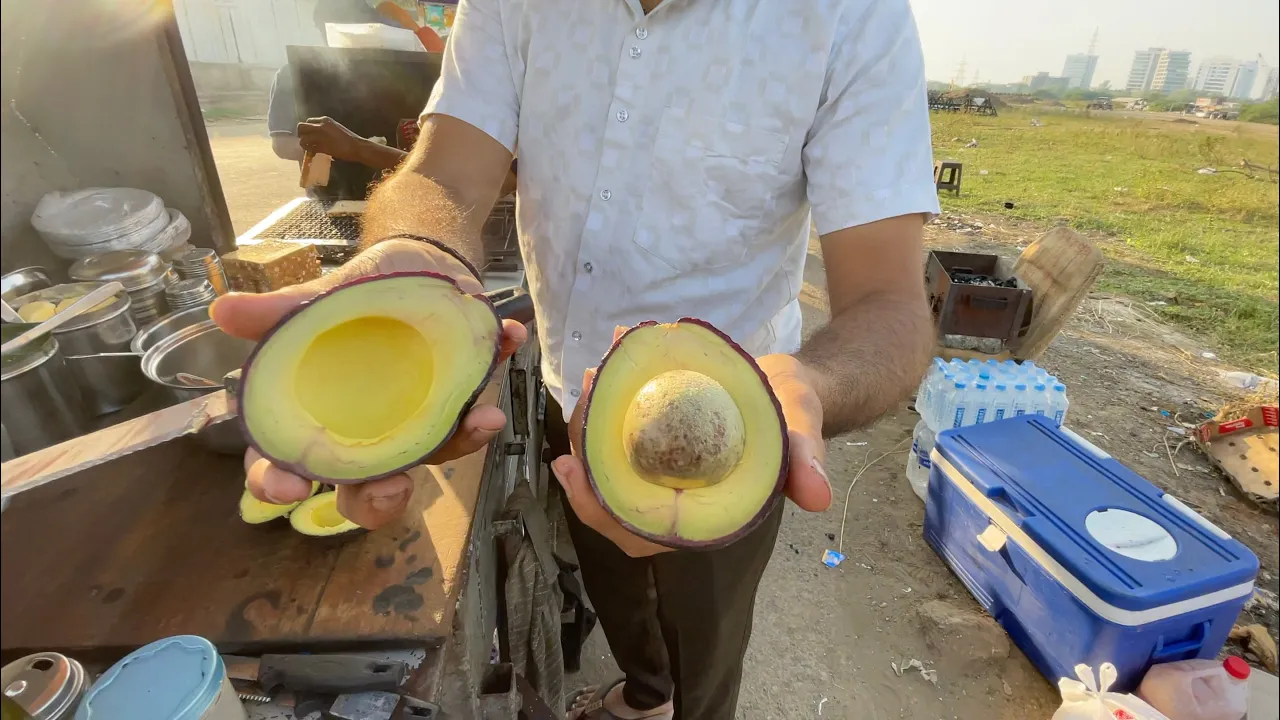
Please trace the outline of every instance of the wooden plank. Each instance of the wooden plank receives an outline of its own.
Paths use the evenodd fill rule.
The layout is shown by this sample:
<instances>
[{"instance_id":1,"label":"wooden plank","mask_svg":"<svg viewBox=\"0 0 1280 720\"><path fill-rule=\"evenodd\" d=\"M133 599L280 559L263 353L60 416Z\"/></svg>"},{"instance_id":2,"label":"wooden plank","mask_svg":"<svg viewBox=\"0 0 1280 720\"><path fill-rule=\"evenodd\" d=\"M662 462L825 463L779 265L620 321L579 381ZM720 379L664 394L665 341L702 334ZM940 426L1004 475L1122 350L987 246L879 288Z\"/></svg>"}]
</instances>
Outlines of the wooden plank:
<instances>
[{"instance_id":1,"label":"wooden plank","mask_svg":"<svg viewBox=\"0 0 1280 720\"><path fill-rule=\"evenodd\" d=\"M284 520L252 527L239 520L236 509L244 478L242 458L213 454L186 437L122 457L18 495L5 513L0 535L0 651L6 660L34 650L61 650L89 657L126 650L169 635L188 633L205 636L226 652L297 651L386 646L421 647L437 645L451 628L487 451L432 469L417 487L412 511L392 527L356 536L322 539L297 535ZM481 402L497 403L499 382L488 387Z\"/></svg>"}]
</instances>

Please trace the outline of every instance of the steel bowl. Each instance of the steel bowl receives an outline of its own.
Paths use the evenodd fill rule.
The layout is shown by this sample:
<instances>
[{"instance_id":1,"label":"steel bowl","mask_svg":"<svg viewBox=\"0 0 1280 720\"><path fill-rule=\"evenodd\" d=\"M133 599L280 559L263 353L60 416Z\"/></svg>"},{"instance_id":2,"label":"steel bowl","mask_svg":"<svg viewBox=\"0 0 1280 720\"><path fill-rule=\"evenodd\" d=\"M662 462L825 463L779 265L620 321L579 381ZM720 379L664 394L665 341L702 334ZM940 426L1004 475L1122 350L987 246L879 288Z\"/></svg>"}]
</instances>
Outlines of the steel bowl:
<instances>
[{"instance_id":1,"label":"steel bowl","mask_svg":"<svg viewBox=\"0 0 1280 720\"><path fill-rule=\"evenodd\" d=\"M141 364L144 375L155 384L160 385L175 402L183 402L215 392L217 388L194 387L180 383L173 377L178 373L187 373L220 382L226 374L242 366L255 346L254 342L234 337L222 332L211 319L181 329L170 335L146 351ZM208 427L199 433L196 438L212 450L230 454L243 452L248 446L237 423L225 422Z\"/></svg>"},{"instance_id":2,"label":"steel bowl","mask_svg":"<svg viewBox=\"0 0 1280 720\"><path fill-rule=\"evenodd\" d=\"M4 274L0 279L0 294L6 302L12 304L15 299L26 294L51 287L53 284L44 268L40 267L27 267Z\"/></svg>"},{"instance_id":3,"label":"steel bowl","mask_svg":"<svg viewBox=\"0 0 1280 720\"><path fill-rule=\"evenodd\" d=\"M132 341L130 348L132 352L142 354L168 337L184 329L197 324L209 321L210 317L208 304L168 314L156 320L139 331Z\"/></svg>"}]
</instances>

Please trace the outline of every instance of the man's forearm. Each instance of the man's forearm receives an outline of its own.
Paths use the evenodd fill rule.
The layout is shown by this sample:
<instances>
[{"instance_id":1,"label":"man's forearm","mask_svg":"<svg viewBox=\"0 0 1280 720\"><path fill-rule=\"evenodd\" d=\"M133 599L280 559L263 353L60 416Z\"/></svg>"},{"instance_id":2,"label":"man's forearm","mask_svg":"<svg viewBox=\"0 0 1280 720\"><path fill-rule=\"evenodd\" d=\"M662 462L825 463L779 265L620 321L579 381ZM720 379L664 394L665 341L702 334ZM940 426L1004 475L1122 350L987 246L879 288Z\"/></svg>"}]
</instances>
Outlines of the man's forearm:
<instances>
[{"instance_id":1,"label":"man's forearm","mask_svg":"<svg viewBox=\"0 0 1280 720\"><path fill-rule=\"evenodd\" d=\"M365 139L360 145L357 161L361 164L374 169L383 170L395 168L409 155L400 149Z\"/></svg>"},{"instance_id":2,"label":"man's forearm","mask_svg":"<svg viewBox=\"0 0 1280 720\"><path fill-rule=\"evenodd\" d=\"M822 405L824 436L829 437L869 425L909 395L919 383L933 348L933 323L924 297L877 294L868 296L843 310L803 345L797 357L806 367Z\"/></svg>"},{"instance_id":3,"label":"man's forearm","mask_svg":"<svg viewBox=\"0 0 1280 720\"><path fill-rule=\"evenodd\" d=\"M412 164L413 156L394 175L385 181L370 195L363 220L362 248L395 236L405 234L424 236L443 243L463 256L477 269L485 267L481 231L492 206L492 200L483 208L467 203L458 192L446 187L432 177L423 174Z\"/></svg>"}]
</instances>

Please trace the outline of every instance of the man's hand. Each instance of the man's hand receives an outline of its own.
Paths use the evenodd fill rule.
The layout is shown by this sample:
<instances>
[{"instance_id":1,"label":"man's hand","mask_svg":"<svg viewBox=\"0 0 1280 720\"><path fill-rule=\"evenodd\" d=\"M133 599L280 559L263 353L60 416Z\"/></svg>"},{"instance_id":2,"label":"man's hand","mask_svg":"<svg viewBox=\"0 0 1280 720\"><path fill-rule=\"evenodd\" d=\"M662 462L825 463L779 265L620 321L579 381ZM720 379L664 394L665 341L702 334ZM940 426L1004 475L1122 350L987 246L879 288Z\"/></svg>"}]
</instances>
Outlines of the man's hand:
<instances>
[{"instance_id":1,"label":"man's hand","mask_svg":"<svg viewBox=\"0 0 1280 720\"><path fill-rule=\"evenodd\" d=\"M822 437L822 407L801 363L792 356L779 354L762 357L758 360L782 406L789 433L789 472L785 487L785 494L801 508L813 512L826 510L832 502L832 490L824 468L825 446ZM553 460L552 471L563 488L573 511L584 524L608 538L630 557L645 557L673 550L634 534L619 523L601 504L590 486L581 457L583 453L581 442L584 408L597 371L589 368L584 375L582 394L567 425L573 453ZM615 341L627 328L615 328Z\"/></svg>"},{"instance_id":2,"label":"man's hand","mask_svg":"<svg viewBox=\"0 0 1280 720\"><path fill-rule=\"evenodd\" d=\"M376 245L357 256L336 272L308 283L265 294L230 294L220 297L211 308L212 319L228 334L257 341L279 321L281 317L301 303L335 286L363 276L395 272L432 271L453 277L463 290L470 293L483 292L483 286L462 263L444 251L426 244L409 241L391 240ZM338 486L338 509L345 517L366 528L376 528L393 520L403 512L414 488L408 475L402 474L369 483ZM245 458L248 488L257 499L276 504L288 504L305 499L310 493L311 482L274 466L251 448ZM427 460L427 464L439 464L467 455L483 447L504 427L507 418L499 408L489 405L476 405L469 411L448 443ZM512 321L504 321L501 352L503 360L516 351L528 336L525 326ZM376 366L353 371L380 372Z\"/></svg>"},{"instance_id":3,"label":"man's hand","mask_svg":"<svg viewBox=\"0 0 1280 720\"><path fill-rule=\"evenodd\" d=\"M352 162L361 162L360 154L362 145L370 141L357 135L341 124L329 117L309 118L297 125L297 134L300 146L306 152L327 154L336 159Z\"/></svg>"}]
</instances>

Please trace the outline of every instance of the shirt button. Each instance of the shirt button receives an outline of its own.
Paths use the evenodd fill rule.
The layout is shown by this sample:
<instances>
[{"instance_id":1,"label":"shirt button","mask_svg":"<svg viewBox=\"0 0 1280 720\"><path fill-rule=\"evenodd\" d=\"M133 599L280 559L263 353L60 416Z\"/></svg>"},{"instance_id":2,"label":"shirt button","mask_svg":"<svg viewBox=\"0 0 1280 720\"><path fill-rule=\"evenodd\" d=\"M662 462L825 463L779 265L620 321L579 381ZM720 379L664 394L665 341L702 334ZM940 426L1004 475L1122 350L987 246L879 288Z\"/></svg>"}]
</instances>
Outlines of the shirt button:
<instances>
[{"instance_id":1,"label":"shirt button","mask_svg":"<svg viewBox=\"0 0 1280 720\"><path fill-rule=\"evenodd\" d=\"M572 339L576 341L580 341L582 337L581 332L577 331L573 331L571 334Z\"/></svg>"},{"instance_id":2,"label":"shirt button","mask_svg":"<svg viewBox=\"0 0 1280 720\"><path fill-rule=\"evenodd\" d=\"M591 273L593 270L593 266L591 262L586 262L583 264L583 268L586 273Z\"/></svg>"},{"instance_id":3,"label":"shirt button","mask_svg":"<svg viewBox=\"0 0 1280 720\"><path fill-rule=\"evenodd\" d=\"M644 27L640 27L635 30L635 34L638 39L643 40L647 38L648 34L648 30Z\"/></svg>"},{"instance_id":4,"label":"shirt button","mask_svg":"<svg viewBox=\"0 0 1280 720\"><path fill-rule=\"evenodd\" d=\"M568 391L571 396L577 398L580 394L580 390L579 390L575 388Z\"/></svg>"},{"instance_id":5,"label":"shirt button","mask_svg":"<svg viewBox=\"0 0 1280 720\"><path fill-rule=\"evenodd\" d=\"M628 112L624 109L620 109L616 114L617 120L620 122L626 122L629 117Z\"/></svg>"},{"instance_id":6,"label":"shirt button","mask_svg":"<svg viewBox=\"0 0 1280 720\"><path fill-rule=\"evenodd\" d=\"M609 189L602 189L599 194L599 196L603 201L607 201L611 199L612 194Z\"/></svg>"},{"instance_id":7,"label":"shirt button","mask_svg":"<svg viewBox=\"0 0 1280 720\"><path fill-rule=\"evenodd\" d=\"M640 47L636 46L632 46L629 51L630 57L634 59L640 57L642 53Z\"/></svg>"}]
</instances>

